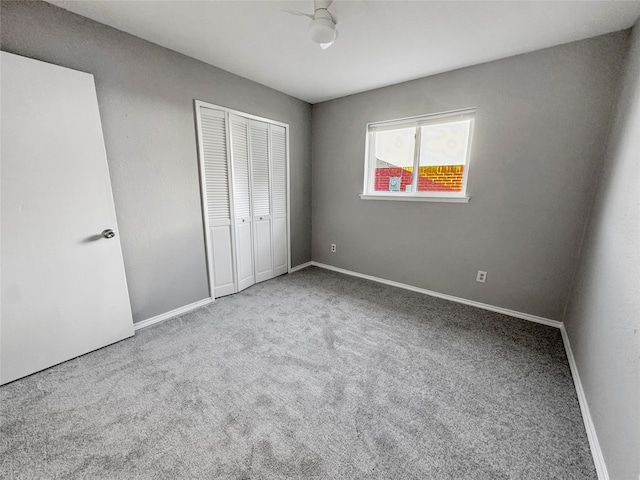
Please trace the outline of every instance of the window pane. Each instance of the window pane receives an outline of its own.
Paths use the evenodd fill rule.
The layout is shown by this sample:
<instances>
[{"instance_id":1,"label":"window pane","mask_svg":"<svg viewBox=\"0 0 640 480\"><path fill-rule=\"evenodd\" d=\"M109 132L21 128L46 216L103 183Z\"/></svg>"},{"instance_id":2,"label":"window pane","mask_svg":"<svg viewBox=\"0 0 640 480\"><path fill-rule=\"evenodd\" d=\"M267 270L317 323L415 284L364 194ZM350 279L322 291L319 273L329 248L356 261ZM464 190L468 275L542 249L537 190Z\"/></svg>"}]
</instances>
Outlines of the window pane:
<instances>
[{"instance_id":1,"label":"window pane","mask_svg":"<svg viewBox=\"0 0 640 480\"><path fill-rule=\"evenodd\" d=\"M463 178L467 155L468 142L471 120L441 124L429 125L421 127L420 156L418 182L418 191L423 192L433 191L444 192L462 192Z\"/></svg>"},{"instance_id":2,"label":"window pane","mask_svg":"<svg viewBox=\"0 0 640 480\"><path fill-rule=\"evenodd\" d=\"M375 169L374 190L388 192L404 192L411 191L415 143L416 128L404 128L392 130L380 131L375 133Z\"/></svg>"}]
</instances>

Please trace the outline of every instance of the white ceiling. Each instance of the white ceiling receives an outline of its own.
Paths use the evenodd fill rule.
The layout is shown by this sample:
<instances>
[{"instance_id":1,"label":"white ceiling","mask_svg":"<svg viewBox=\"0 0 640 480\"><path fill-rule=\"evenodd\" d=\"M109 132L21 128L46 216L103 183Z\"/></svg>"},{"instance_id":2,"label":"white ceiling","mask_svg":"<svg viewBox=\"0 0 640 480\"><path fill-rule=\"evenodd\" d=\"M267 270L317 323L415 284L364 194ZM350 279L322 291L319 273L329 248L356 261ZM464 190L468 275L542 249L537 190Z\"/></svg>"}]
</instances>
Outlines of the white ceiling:
<instances>
[{"instance_id":1,"label":"white ceiling","mask_svg":"<svg viewBox=\"0 0 640 480\"><path fill-rule=\"evenodd\" d=\"M311 103L315 103L363 91L632 27L640 15L640 1L405 1L401 0L373 1L335 0L331 8L338 25L339 37L333 46L323 51L308 36L308 18L284 13L281 8L313 12L313 0L282 1L278 0L250 1L193 1L47 0L53 4L265 85Z\"/></svg>"}]
</instances>

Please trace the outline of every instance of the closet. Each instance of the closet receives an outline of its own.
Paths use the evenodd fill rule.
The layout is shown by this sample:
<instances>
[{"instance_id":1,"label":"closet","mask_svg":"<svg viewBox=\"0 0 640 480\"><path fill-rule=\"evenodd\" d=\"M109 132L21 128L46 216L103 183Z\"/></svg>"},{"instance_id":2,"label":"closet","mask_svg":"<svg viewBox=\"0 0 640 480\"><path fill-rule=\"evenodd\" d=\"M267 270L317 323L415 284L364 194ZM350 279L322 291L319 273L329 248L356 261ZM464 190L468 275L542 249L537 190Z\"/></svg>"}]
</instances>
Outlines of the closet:
<instances>
[{"instance_id":1,"label":"closet","mask_svg":"<svg viewBox=\"0 0 640 480\"><path fill-rule=\"evenodd\" d=\"M264 281L287 272L289 263L288 218L288 125L202 102L195 101L198 135L201 182L210 288L213 298L238 292L258 282Z\"/></svg>"}]
</instances>

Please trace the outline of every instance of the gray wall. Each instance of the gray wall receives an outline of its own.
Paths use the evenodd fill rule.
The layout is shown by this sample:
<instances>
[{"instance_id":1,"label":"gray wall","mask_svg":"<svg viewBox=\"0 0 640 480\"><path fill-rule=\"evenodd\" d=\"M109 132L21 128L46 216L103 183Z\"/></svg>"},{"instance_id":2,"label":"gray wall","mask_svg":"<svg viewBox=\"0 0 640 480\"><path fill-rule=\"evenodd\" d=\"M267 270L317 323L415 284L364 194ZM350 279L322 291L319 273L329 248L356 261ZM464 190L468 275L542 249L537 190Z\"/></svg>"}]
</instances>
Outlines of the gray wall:
<instances>
[{"instance_id":1,"label":"gray wall","mask_svg":"<svg viewBox=\"0 0 640 480\"><path fill-rule=\"evenodd\" d=\"M314 105L312 111L313 193L312 198L313 260L439 292L561 321L600 164L619 82L619 76L629 33L625 31L446 73ZM475 106L477 110L468 188L472 200L465 204L361 200L365 149L366 123ZM489 271L486 285L474 281L478 269ZM330 253L330 243L337 243L337 253Z\"/></svg>"},{"instance_id":2,"label":"gray wall","mask_svg":"<svg viewBox=\"0 0 640 480\"><path fill-rule=\"evenodd\" d=\"M6 51L93 74L95 78L134 320L140 321L208 297L193 101L199 99L290 124L292 266L311 260L311 195L310 106L299 100L164 48L42 2L1 2L1 48Z\"/></svg>"},{"instance_id":3,"label":"gray wall","mask_svg":"<svg viewBox=\"0 0 640 480\"><path fill-rule=\"evenodd\" d=\"M571 346L611 479L636 480L640 477L640 24L635 25L616 116L611 132L608 149L594 202L565 322Z\"/></svg>"}]
</instances>

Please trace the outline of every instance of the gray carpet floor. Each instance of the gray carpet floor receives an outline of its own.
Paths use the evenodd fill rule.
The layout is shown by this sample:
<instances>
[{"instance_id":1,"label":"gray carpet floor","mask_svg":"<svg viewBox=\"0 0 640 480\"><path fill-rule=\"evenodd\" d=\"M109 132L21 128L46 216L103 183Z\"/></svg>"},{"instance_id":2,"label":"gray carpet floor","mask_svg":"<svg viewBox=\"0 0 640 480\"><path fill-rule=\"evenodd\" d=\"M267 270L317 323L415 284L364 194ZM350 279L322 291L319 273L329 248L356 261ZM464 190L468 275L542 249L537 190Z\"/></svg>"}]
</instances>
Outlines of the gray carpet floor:
<instances>
[{"instance_id":1,"label":"gray carpet floor","mask_svg":"<svg viewBox=\"0 0 640 480\"><path fill-rule=\"evenodd\" d=\"M1 387L0 477L10 479L486 479L597 479L559 330L533 323L312 267L253 286L242 293L219 299L214 304L139 331L134 337Z\"/></svg>"}]
</instances>

